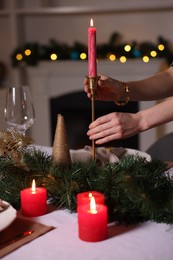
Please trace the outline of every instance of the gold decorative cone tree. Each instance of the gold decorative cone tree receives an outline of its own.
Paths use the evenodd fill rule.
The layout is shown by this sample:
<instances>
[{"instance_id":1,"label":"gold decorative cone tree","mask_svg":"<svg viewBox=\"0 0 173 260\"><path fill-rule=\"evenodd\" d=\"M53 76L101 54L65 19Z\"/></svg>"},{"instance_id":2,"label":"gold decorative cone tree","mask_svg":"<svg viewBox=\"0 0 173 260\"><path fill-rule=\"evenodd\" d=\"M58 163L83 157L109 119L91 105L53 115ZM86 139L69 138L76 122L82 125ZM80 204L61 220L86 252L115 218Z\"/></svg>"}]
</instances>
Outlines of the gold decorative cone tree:
<instances>
[{"instance_id":1,"label":"gold decorative cone tree","mask_svg":"<svg viewBox=\"0 0 173 260\"><path fill-rule=\"evenodd\" d=\"M57 118L57 122L54 139L52 153L52 158L54 162L62 167L69 167L71 164L71 159L69 146L68 141L67 131L66 130L64 117L60 114L58 114Z\"/></svg>"}]
</instances>

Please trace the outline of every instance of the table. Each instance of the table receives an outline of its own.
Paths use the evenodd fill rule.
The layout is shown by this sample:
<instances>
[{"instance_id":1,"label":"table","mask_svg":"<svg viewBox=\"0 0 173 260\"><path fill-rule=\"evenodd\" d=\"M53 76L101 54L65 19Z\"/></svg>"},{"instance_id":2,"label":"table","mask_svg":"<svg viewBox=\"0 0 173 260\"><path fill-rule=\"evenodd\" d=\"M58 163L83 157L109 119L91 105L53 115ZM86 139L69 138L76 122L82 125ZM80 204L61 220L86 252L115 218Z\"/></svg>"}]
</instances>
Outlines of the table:
<instances>
[{"instance_id":1,"label":"table","mask_svg":"<svg viewBox=\"0 0 173 260\"><path fill-rule=\"evenodd\" d=\"M56 229L52 230L40 237L21 247L4 257L2 259L13 260L23 259L28 260L45 260L49 259L54 260L58 259L63 260L71 259L72 260L108 260L157 260L173 260L173 229L168 225L149 222L127 227L123 226L118 226L111 224L108 228L108 232L109 236L107 240L99 242L84 242L78 238L78 233L77 214L68 212L67 210L56 210L40 217L30 218L33 221L56 227Z\"/></svg>"},{"instance_id":2,"label":"table","mask_svg":"<svg viewBox=\"0 0 173 260\"><path fill-rule=\"evenodd\" d=\"M71 213L66 209L55 209L40 217L28 218L27 219L50 226L54 226L54 229L17 249L9 254L3 257L4 260L17 260L21 259L28 260L47 260L49 259L54 260L58 259L63 260L108 260L164 260L173 260L173 227L169 225L150 222L141 223L134 226L129 226L117 225L111 222L108 226L108 239L100 242L86 242L79 239L78 234L78 222L76 213ZM43 148L46 152L51 153L51 147Z\"/></svg>"}]
</instances>

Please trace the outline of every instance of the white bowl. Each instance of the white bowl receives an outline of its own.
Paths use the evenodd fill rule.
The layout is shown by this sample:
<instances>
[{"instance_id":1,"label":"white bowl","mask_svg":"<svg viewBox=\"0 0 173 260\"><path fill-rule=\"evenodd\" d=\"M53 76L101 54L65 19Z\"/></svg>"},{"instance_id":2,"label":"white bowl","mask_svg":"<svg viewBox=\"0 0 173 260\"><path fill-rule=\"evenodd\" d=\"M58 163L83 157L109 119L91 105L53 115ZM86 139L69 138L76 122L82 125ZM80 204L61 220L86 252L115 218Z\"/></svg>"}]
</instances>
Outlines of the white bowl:
<instances>
[{"instance_id":1,"label":"white bowl","mask_svg":"<svg viewBox=\"0 0 173 260\"><path fill-rule=\"evenodd\" d=\"M0 232L6 228L14 221L17 216L17 212L8 202L4 201L3 202L5 205L6 203L6 208L2 211L0 213Z\"/></svg>"}]
</instances>

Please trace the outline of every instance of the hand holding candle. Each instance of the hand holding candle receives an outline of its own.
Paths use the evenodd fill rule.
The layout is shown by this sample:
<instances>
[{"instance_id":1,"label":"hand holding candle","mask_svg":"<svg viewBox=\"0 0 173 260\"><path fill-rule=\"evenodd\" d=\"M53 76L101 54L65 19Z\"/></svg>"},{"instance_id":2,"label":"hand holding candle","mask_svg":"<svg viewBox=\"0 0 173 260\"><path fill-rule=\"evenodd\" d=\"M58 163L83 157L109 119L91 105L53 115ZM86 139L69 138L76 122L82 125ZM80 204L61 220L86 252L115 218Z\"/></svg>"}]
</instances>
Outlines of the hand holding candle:
<instances>
[{"instance_id":1,"label":"hand holding candle","mask_svg":"<svg viewBox=\"0 0 173 260\"><path fill-rule=\"evenodd\" d=\"M47 210L47 192L45 188L40 187L36 187L35 180L33 180L32 185L32 187L30 188L25 189L20 192L21 200L21 206L22 214L29 217L33 217L40 216L45 214Z\"/></svg>"},{"instance_id":2,"label":"hand holding candle","mask_svg":"<svg viewBox=\"0 0 173 260\"><path fill-rule=\"evenodd\" d=\"M107 207L104 205L99 205L101 204L96 205L94 197L91 197L90 205L89 206L85 205L84 206L80 206L78 212L78 222L79 238L82 240L90 242L96 242L101 241L107 238L107 220L108 216L107 211Z\"/></svg>"}]
</instances>

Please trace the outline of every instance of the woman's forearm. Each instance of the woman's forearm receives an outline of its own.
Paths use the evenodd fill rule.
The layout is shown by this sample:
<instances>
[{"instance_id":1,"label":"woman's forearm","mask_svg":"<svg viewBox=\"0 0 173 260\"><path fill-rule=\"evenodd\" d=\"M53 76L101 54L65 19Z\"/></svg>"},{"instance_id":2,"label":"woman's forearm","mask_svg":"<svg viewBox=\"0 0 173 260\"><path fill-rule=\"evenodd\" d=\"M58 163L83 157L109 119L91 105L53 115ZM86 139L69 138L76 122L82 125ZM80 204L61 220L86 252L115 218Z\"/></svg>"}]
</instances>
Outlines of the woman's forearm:
<instances>
[{"instance_id":1,"label":"woman's forearm","mask_svg":"<svg viewBox=\"0 0 173 260\"><path fill-rule=\"evenodd\" d=\"M140 127L139 132L141 132L158 126L169 122L172 121L173 121L173 97L166 99L163 101L159 103L154 106L144 110L142 110L137 113L140 118Z\"/></svg>"},{"instance_id":2,"label":"woman's forearm","mask_svg":"<svg viewBox=\"0 0 173 260\"><path fill-rule=\"evenodd\" d=\"M144 79L145 80L133 81L127 82L128 85L130 89L130 100L134 101L138 101L143 100L141 101L157 100L169 97L169 96L173 96L173 67L170 67L170 68L163 72L158 73L155 75L151 77Z\"/></svg>"}]
</instances>

